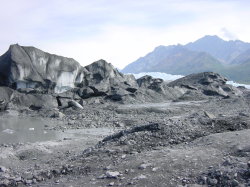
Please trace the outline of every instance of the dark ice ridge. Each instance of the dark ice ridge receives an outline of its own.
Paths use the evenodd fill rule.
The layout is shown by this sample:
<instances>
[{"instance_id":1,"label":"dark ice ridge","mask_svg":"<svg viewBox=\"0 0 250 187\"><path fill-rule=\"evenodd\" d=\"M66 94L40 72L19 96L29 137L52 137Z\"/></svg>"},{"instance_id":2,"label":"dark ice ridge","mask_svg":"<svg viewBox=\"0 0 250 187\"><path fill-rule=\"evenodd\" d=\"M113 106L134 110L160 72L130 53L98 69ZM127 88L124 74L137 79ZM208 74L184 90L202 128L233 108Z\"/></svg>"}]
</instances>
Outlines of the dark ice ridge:
<instances>
[{"instance_id":1,"label":"dark ice ridge","mask_svg":"<svg viewBox=\"0 0 250 187\"><path fill-rule=\"evenodd\" d=\"M172 82L168 84L161 79L156 79L149 76L145 76L136 80L133 75L124 75L117 70L110 64L102 59L87 66L83 67L73 59L50 54L42 51L33 47L24 47L17 45L11 45L8 51L0 57L0 67L1 103L2 111L8 103L29 107L32 109L37 110L45 107L49 108L60 107L68 107L72 106L82 108L74 102L68 100L74 100L79 104L85 99L93 97L102 97L103 100L116 101L123 103L154 102L162 102L168 100L186 100L201 99L207 96L219 96L225 98L232 96L237 96L241 95L241 91L234 87L226 84L226 79L215 73L209 72L190 75Z\"/></svg>"}]
</instances>

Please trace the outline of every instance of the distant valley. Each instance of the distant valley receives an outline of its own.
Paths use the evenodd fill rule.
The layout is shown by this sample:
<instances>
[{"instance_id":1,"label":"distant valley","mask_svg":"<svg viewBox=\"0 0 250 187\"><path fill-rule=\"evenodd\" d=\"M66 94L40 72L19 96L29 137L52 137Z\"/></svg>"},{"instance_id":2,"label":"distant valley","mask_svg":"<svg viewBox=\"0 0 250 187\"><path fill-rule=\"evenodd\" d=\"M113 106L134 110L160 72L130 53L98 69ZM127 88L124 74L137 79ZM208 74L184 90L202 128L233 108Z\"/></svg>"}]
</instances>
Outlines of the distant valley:
<instances>
[{"instance_id":1,"label":"distant valley","mask_svg":"<svg viewBox=\"0 0 250 187\"><path fill-rule=\"evenodd\" d=\"M250 44L239 40L231 41L226 41L222 39L217 36L204 36L204 37L194 42L189 43L185 45L158 46L151 52L126 66L122 71L124 73L131 73L154 72L161 72L176 75L187 75L193 73L197 73L206 71L210 71L219 73L225 76L230 80L236 81L242 83L250 83Z\"/></svg>"}]
</instances>

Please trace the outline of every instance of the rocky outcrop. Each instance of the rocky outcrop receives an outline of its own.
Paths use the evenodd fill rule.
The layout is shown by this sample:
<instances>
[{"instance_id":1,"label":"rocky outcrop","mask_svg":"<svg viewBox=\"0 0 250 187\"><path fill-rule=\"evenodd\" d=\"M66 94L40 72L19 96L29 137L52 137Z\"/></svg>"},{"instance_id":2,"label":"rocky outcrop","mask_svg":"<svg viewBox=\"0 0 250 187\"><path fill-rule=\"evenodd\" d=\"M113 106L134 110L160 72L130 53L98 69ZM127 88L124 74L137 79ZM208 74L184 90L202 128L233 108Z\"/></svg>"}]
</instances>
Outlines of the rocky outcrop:
<instances>
[{"instance_id":1,"label":"rocky outcrop","mask_svg":"<svg viewBox=\"0 0 250 187\"><path fill-rule=\"evenodd\" d=\"M168 86L173 87L180 87L184 88L188 90L199 91L208 96L220 96L226 98L230 96L237 96L241 95L241 91L231 85L226 84L227 79L223 77L217 73L209 72L203 72L205 73L192 74L185 77L179 79L168 84Z\"/></svg>"},{"instance_id":2,"label":"rocky outcrop","mask_svg":"<svg viewBox=\"0 0 250 187\"><path fill-rule=\"evenodd\" d=\"M123 90L123 95L130 93L125 90L136 89L138 88L135 77L130 75L125 75L121 73L117 70L109 63L103 60L99 60L99 61L93 63L83 68L84 75L83 79L80 84L76 84L79 89L77 89L78 94L83 98L88 98L92 96L111 96L115 94L117 94L117 90Z\"/></svg>"},{"instance_id":3,"label":"rocky outcrop","mask_svg":"<svg viewBox=\"0 0 250 187\"><path fill-rule=\"evenodd\" d=\"M137 82L139 86L139 87L147 89L149 89L153 90L157 92L164 92L164 87L163 89L164 83L163 79L158 78L154 78L150 76L147 75L142 77L138 79L137 78Z\"/></svg>"},{"instance_id":4,"label":"rocky outcrop","mask_svg":"<svg viewBox=\"0 0 250 187\"><path fill-rule=\"evenodd\" d=\"M165 100L174 100L181 96L184 93L182 89L180 88L174 87L176 88L170 87L168 86L166 82L159 78L154 78L150 76L146 75L136 80L141 91L142 92L149 97L155 101L160 102L164 101Z\"/></svg>"},{"instance_id":5,"label":"rocky outcrop","mask_svg":"<svg viewBox=\"0 0 250 187\"><path fill-rule=\"evenodd\" d=\"M8 104L11 100L13 96L14 90L10 89L12 88L4 87L0 87L0 111L2 111L6 109Z\"/></svg>"}]
</instances>

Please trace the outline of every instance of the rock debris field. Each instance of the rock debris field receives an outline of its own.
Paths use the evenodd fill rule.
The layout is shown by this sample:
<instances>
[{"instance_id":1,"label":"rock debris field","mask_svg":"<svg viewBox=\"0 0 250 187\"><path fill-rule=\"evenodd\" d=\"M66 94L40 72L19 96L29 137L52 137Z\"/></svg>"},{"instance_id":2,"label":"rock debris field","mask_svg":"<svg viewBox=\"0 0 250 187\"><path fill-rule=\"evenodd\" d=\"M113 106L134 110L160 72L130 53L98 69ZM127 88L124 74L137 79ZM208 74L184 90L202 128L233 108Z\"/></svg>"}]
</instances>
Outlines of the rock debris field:
<instances>
[{"instance_id":1,"label":"rock debris field","mask_svg":"<svg viewBox=\"0 0 250 187\"><path fill-rule=\"evenodd\" d=\"M235 87L226 84L226 79L217 73L207 72L189 75L168 83L162 80L147 76L137 79L130 75L123 75L110 64L103 60L98 61L84 67L72 59L49 54L35 48L12 45L8 51L0 58L0 186L38 186L42 187L49 186L149 186L188 186L192 187L207 186L250 186L250 90L243 87Z\"/></svg>"}]
</instances>

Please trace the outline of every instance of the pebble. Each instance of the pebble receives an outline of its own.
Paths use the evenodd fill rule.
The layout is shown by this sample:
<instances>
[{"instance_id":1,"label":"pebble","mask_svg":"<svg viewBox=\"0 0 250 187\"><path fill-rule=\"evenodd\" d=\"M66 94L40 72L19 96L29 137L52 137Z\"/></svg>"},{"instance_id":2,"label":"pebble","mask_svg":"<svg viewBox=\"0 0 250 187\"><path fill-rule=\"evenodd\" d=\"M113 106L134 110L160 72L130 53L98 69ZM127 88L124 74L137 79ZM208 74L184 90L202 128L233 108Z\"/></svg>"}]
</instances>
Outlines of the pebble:
<instances>
[{"instance_id":1,"label":"pebble","mask_svg":"<svg viewBox=\"0 0 250 187\"><path fill-rule=\"evenodd\" d=\"M31 185L33 182L33 180L25 180L25 184L27 185Z\"/></svg>"},{"instance_id":2,"label":"pebble","mask_svg":"<svg viewBox=\"0 0 250 187\"><path fill-rule=\"evenodd\" d=\"M7 170L8 169L3 166L0 166L0 172L6 172Z\"/></svg>"},{"instance_id":3,"label":"pebble","mask_svg":"<svg viewBox=\"0 0 250 187\"><path fill-rule=\"evenodd\" d=\"M122 159L126 158L126 155L125 154L121 156Z\"/></svg>"},{"instance_id":4,"label":"pebble","mask_svg":"<svg viewBox=\"0 0 250 187\"><path fill-rule=\"evenodd\" d=\"M34 179L32 179L32 183L35 184L37 183L37 181L34 177Z\"/></svg>"},{"instance_id":5,"label":"pebble","mask_svg":"<svg viewBox=\"0 0 250 187\"><path fill-rule=\"evenodd\" d=\"M202 176L200 179L201 180L201 184L206 184L207 182L207 177L206 176Z\"/></svg>"},{"instance_id":6,"label":"pebble","mask_svg":"<svg viewBox=\"0 0 250 187\"><path fill-rule=\"evenodd\" d=\"M247 164L248 166L250 169L250 162L249 160Z\"/></svg>"},{"instance_id":7,"label":"pebble","mask_svg":"<svg viewBox=\"0 0 250 187\"><path fill-rule=\"evenodd\" d=\"M216 185L218 183L217 179L208 178L208 181L207 181L209 185Z\"/></svg>"},{"instance_id":8,"label":"pebble","mask_svg":"<svg viewBox=\"0 0 250 187\"><path fill-rule=\"evenodd\" d=\"M223 163L222 165L225 166L232 165L231 161L229 160L231 159L226 159Z\"/></svg>"},{"instance_id":9,"label":"pebble","mask_svg":"<svg viewBox=\"0 0 250 187\"><path fill-rule=\"evenodd\" d=\"M52 173L55 175L59 175L61 172L62 171L58 169L54 169L53 171L52 169Z\"/></svg>"},{"instance_id":10,"label":"pebble","mask_svg":"<svg viewBox=\"0 0 250 187\"><path fill-rule=\"evenodd\" d=\"M212 114L206 111L204 111L205 116L206 116L211 119L215 119L216 118L215 115Z\"/></svg>"},{"instance_id":11,"label":"pebble","mask_svg":"<svg viewBox=\"0 0 250 187\"><path fill-rule=\"evenodd\" d=\"M72 140L72 138L63 138L63 140Z\"/></svg>"},{"instance_id":12,"label":"pebble","mask_svg":"<svg viewBox=\"0 0 250 187\"><path fill-rule=\"evenodd\" d=\"M155 172L159 169L156 167L157 168L152 168L152 171Z\"/></svg>"},{"instance_id":13,"label":"pebble","mask_svg":"<svg viewBox=\"0 0 250 187\"><path fill-rule=\"evenodd\" d=\"M0 177L2 178L9 179L11 176L7 173L5 173L1 172L0 175L1 173Z\"/></svg>"},{"instance_id":14,"label":"pebble","mask_svg":"<svg viewBox=\"0 0 250 187\"><path fill-rule=\"evenodd\" d=\"M142 174L134 178L134 180L138 180L145 179L148 177Z\"/></svg>"},{"instance_id":15,"label":"pebble","mask_svg":"<svg viewBox=\"0 0 250 187\"><path fill-rule=\"evenodd\" d=\"M22 175L22 178L30 180L34 179L33 178L33 174L28 172L24 172Z\"/></svg>"},{"instance_id":16,"label":"pebble","mask_svg":"<svg viewBox=\"0 0 250 187\"><path fill-rule=\"evenodd\" d=\"M107 171L106 173L106 177L109 178L118 178L120 175L121 174L117 171L112 171L114 172L110 171Z\"/></svg>"},{"instance_id":17,"label":"pebble","mask_svg":"<svg viewBox=\"0 0 250 187\"><path fill-rule=\"evenodd\" d=\"M108 187L109 186L114 186L114 184L116 183L113 182L109 183Z\"/></svg>"},{"instance_id":18,"label":"pebble","mask_svg":"<svg viewBox=\"0 0 250 187\"><path fill-rule=\"evenodd\" d=\"M109 170L113 168L109 165L110 166L107 166L103 168L105 170Z\"/></svg>"},{"instance_id":19,"label":"pebble","mask_svg":"<svg viewBox=\"0 0 250 187\"><path fill-rule=\"evenodd\" d=\"M240 116L249 117L249 115L245 113L241 112L239 114Z\"/></svg>"},{"instance_id":20,"label":"pebble","mask_svg":"<svg viewBox=\"0 0 250 187\"><path fill-rule=\"evenodd\" d=\"M233 187L239 186L239 182L235 179L234 179L231 184Z\"/></svg>"},{"instance_id":21,"label":"pebble","mask_svg":"<svg viewBox=\"0 0 250 187\"><path fill-rule=\"evenodd\" d=\"M97 179L102 179L106 178L106 175L103 174L99 176L98 175Z\"/></svg>"},{"instance_id":22,"label":"pebble","mask_svg":"<svg viewBox=\"0 0 250 187\"><path fill-rule=\"evenodd\" d=\"M41 176L34 176L35 179L40 182L41 181L43 181L45 179Z\"/></svg>"},{"instance_id":23,"label":"pebble","mask_svg":"<svg viewBox=\"0 0 250 187\"><path fill-rule=\"evenodd\" d=\"M148 167L152 165L149 163L144 163L142 164L138 167L138 168L142 170L146 169Z\"/></svg>"},{"instance_id":24,"label":"pebble","mask_svg":"<svg viewBox=\"0 0 250 187\"><path fill-rule=\"evenodd\" d=\"M0 186L8 186L10 183L10 181L6 179L4 179L4 180L0 182Z\"/></svg>"},{"instance_id":25,"label":"pebble","mask_svg":"<svg viewBox=\"0 0 250 187\"><path fill-rule=\"evenodd\" d=\"M131 181L126 184L128 185L135 185L135 181Z\"/></svg>"},{"instance_id":26,"label":"pebble","mask_svg":"<svg viewBox=\"0 0 250 187\"><path fill-rule=\"evenodd\" d=\"M22 182L22 178L21 177L17 177L13 180L16 182Z\"/></svg>"}]
</instances>

